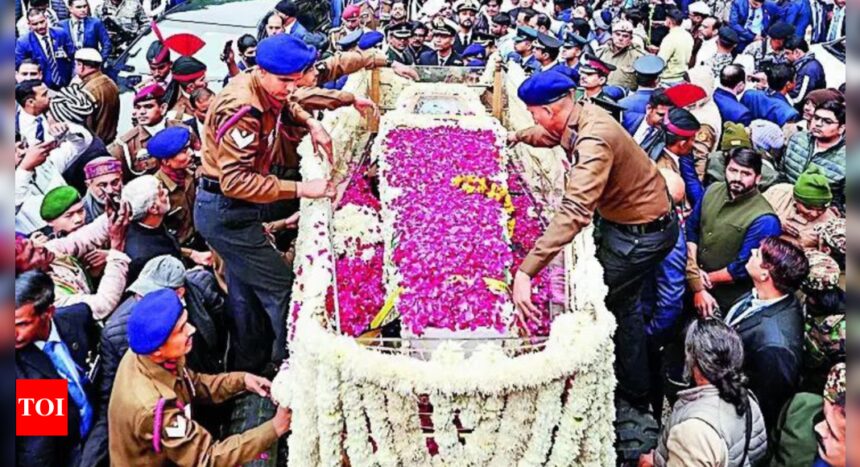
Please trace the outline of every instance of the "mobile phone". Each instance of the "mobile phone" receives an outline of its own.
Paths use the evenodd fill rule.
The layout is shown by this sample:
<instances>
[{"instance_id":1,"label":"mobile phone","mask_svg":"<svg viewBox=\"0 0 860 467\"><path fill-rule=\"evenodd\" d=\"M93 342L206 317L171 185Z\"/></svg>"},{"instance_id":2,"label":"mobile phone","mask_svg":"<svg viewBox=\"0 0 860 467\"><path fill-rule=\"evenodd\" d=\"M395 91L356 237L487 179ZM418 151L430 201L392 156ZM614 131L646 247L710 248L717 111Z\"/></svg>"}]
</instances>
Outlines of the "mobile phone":
<instances>
[{"instance_id":1,"label":"mobile phone","mask_svg":"<svg viewBox=\"0 0 860 467\"><path fill-rule=\"evenodd\" d=\"M232 49L233 40L228 40L225 44L221 55L221 61L226 61Z\"/></svg>"}]
</instances>

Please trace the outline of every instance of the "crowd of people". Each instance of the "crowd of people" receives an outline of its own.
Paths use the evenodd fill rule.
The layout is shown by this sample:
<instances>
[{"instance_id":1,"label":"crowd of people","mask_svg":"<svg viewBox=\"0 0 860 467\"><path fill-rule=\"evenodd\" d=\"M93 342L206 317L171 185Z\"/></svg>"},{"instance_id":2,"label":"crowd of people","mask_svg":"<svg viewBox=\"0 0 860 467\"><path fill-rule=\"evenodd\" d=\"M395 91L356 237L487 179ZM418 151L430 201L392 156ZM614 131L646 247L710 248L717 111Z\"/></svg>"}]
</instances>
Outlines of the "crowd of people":
<instances>
[{"instance_id":1,"label":"crowd of people","mask_svg":"<svg viewBox=\"0 0 860 467\"><path fill-rule=\"evenodd\" d=\"M821 42L845 50L846 0L457 0L332 2L331 27L306 28L298 4L282 0L260 19L257 35L243 34L223 47L228 76L210 76L208 64L195 57L204 42L184 34L158 38L145 52L150 74L131 92L132 121L120 121L121 86L111 65L118 46L143 33L159 12L142 0L19 1L15 58L15 293L16 379L67 379L71 405L68 437L22 437L15 440L18 465L231 465L282 458L260 455L290 431L291 412L268 401L270 380L287 357L287 326L299 198L335 197L331 181L300 179L298 144L307 134L322 154L332 158L331 138L319 120L321 111L351 105L364 114L379 111L371 100L342 90L349 73L386 66L402 77L417 79L415 66L482 67L495 59L528 75L518 92L537 126L508 135L509 144L564 148L570 167L563 204L514 279L511 297L525 320L531 317L530 281L583 226L596 221L600 260L606 272L607 306L616 316L617 413L633 414L618 433L619 462L629 465L846 466L846 239L846 91L810 50ZM236 404L191 414L191 404L228 402ZM633 446L628 441L660 426L661 436ZM236 416L238 409L260 412L261 417Z\"/></svg>"}]
</instances>

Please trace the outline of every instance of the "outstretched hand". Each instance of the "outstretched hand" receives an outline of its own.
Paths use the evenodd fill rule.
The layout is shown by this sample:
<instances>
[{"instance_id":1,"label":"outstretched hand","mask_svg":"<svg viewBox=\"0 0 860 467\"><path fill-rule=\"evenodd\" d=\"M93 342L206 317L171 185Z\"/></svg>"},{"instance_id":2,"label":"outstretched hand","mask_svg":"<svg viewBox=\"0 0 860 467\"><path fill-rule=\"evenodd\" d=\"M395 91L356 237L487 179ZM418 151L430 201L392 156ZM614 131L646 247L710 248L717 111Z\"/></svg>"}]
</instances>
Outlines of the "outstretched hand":
<instances>
[{"instance_id":1,"label":"outstretched hand","mask_svg":"<svg viewBox=\"0 0 860 467\"><path fill-rule=\"evenodd\" d=\"M409 79L415 81L419 80L419 75L417 71L413 68L409 66L403 64L399 62L394 62L391 67L395 74L404 78Z\"/></svg>"}]
</instances>

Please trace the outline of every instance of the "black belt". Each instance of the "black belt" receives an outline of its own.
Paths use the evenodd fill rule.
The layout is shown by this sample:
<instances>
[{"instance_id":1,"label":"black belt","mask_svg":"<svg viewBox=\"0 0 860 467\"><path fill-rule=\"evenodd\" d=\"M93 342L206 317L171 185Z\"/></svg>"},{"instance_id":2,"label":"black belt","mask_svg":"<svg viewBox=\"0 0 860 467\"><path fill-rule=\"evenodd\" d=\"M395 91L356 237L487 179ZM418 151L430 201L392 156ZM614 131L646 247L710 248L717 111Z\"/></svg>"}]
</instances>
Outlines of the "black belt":
<instances>
[{"instance_id":1,"label":"black belt","mask_svg":"<svg viewBox=\"0 0 860 467\"><path fill-rule=\"evenodd\" d=\"M606 221L608 224L620 230L633 234L642 235L654 233L663 231L667 228L672 225L676 218L674 210L670 210L670 212L655 220L645 224L637 224L633 225L629 224L620 224L609 221Z\"/></svg>"},{"instance_id":2,"label":"black belt","mask_svg":"<svg viewBox=\"0 0 860 467\"><path fill-rule=\"evenodd\" d=\"M205 177L201 177L199 181L199 187L203 190L214 194L223 195L219 182L213 179Z\"/></svg>"}]
</instances>

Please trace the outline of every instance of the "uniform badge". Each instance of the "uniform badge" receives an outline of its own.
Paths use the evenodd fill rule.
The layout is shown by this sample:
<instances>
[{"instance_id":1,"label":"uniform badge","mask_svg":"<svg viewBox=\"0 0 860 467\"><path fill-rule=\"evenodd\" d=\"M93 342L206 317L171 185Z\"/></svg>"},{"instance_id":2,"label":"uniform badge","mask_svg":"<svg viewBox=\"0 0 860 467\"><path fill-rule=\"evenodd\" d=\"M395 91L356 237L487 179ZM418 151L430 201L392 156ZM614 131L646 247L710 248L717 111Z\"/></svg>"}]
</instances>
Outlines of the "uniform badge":
<instances>
[{"instance_id":1,"label":"uniform badge","mask_svg":"<svg viewBox=\"0 0 860 467\"><path fill-rule=\"evenodd\" d=\"M238 129L233 129L230 134L235 143L239 149L244 149L250 145L254 141L255 135L247 132L244 132Z\"/></svg>"},{"instance_id":2,"label":"uniform badge","mask_svg":"<svg viewBox=\"0 0 860 467\"><path fill-rule=\"evenodd\" d=\"M168 438L182 438L186 436L188 425L188 419L183 415L177 415L174 419L173 423L165 428L165 432Z\"/></svg>"}]
</instances>

